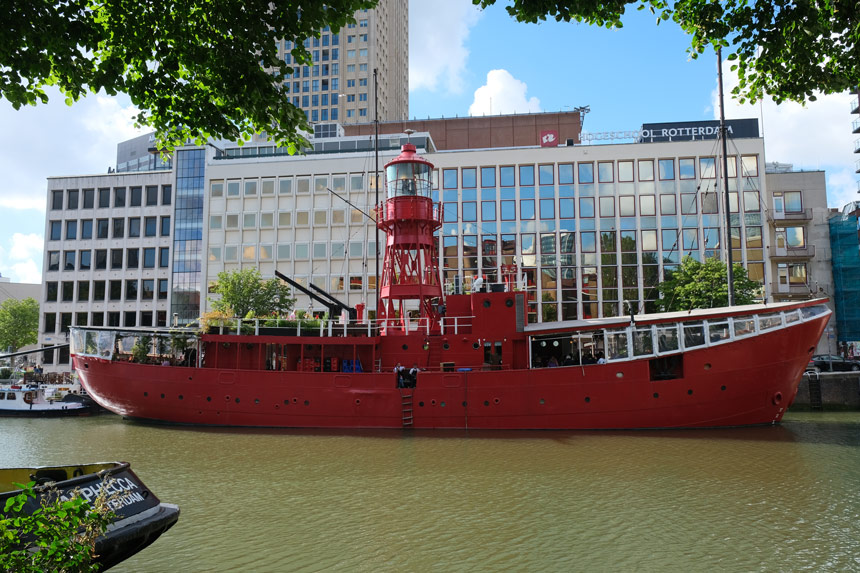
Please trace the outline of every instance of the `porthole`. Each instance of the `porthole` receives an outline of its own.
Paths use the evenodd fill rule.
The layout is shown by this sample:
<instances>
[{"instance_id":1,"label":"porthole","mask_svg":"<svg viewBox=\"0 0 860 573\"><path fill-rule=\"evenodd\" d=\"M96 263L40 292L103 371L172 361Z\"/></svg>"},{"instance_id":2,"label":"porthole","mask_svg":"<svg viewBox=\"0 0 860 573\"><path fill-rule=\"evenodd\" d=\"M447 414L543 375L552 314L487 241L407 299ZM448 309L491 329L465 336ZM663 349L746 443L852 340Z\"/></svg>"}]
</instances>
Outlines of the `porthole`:
<instances>
[{"instance_id":1,"label":"porthole","mask_svg":"<svg viewBox=\"0 0 860 573\"><path fill-rule=\"evenodd\" d=\"M305 406L309 406L309 401L307 400L305 400L304 403Z\"/></svg>"},{"instance_id":2,"label":"porthole","mask_svg":"<svg viewBox=\"0 0 860 573\"><path fill-rule=\"evenodd\" d=\"M444 350L449 350L450 347L448 343L444 343L442 347L443 347Z\"/></svg>"},{"instance_id":3,"label":"porthole","mask_svg":"<svg viewBox=\"0 0 860 573\"><path fill-rule=\"evenodd\" d=\"M585 397L585 402L588 403L590 402L590 397Z\"/></svg>"},{"instance_id":4,"label":"porthole","mask_svg":"<svg viewBox=\"0 0 860 573\"><path fill-rule=\"evenodd\" d=\"M505 301L505 305L510 308L511 307L513 307L514 303L513 299L510 299L510 298Z\"/></svg>"},{"instance_id":5,"label":"porthole","mask_svg":"<svg viewBox=\"0 0 860 573\"><path fill-rule=\"evenodd\" d=\"M467 407L467 403L468 402L464 401L463 400L462 405L464 408Z\"/></svg>"},{"instance_id":6,"label":"porthole","mask_svg":"<svg viewBox=\"0 0 860 573\"><path fill-rule=\"evenodd\" d=\"M290 400L288 399L286 399L283 401L284 405L288 405L290 404Z\"/></svg>"},{"instance_id":7,"label":"porthole","mask_svg":"<svg viewBox=\"0 0 860 573\"><path fill-rule=\"evenodd\" d=\"M473 349L477 349L476 350L480 348L480 346L478 342L474 342L476 343L473 343Z\"/></svg>"},{"instance_id":8,"label":"porthole","mask_svg":"<svg viewBox=\"0 0 860 573\"><path fill-rule=\"evenodd\" d=\"M444 401L440 403L440 407L444 408L446 405L446 404Z\"/></svg>"},{"instance_id":9,"label":"porthole","mask_svg":"<svg viewBox=\"0 0 860 573\"><path fill-rule=\"evenodd\" d=\"M617 372L616 375L617 378L623 378L624 376L623 372Z\"/></svg>"},{"instance_id":10,"label":"porthole","mask_svg":"<svg viewBox=\"0 0 860 573\"><path fill-rule=\"evenodd\" d=\"M431 401L431 406L435 406L436 405L436 401L437 400L433 399Z\"/></svg>"},{"instance_id":11,"label":"porthole","mask_svg":"<svg viewBox=\"0 0 860 573\"><path fill-rule=\"evenodd\" d=\"M545 403L545 401L542 397L539 401L539 404L544 405Z\"/></svg>"},{"instance_id":12,"label":"porthole","mask_svg":"<svg viewBox=\"0 0 860 573\"><path fill-rule=\"evenodd\" d=\"M163 393L161 393L160 396L163 400L165 398L165 394Z\"/></svg>"},{"instance_id":13,"label":"porthole","mask_svg":"<svg viewBox=\"0 0 860 573\"><path fill-rule=\"evenodd\" d=\"M653 398L657 399L658 397L659 399L659 393L655 393L657 392L653 393Z\"/></svg>"},{"instance_id":14,"label":"porthole","mask_svg":"<svg viewBox=\"0 0 860 573\"><path fill-rule=\"evenodd\" d=\"M691 395L693 394L693 390L692 389L688 389L687 393L689 394L687 395Z\"/></svg>"},{"instance_id":15,"label":"porthole","mask_svg":"<svg viewBox=\"0 0 860 573\"><path fill-rule=\"evenodd\" d=\"M485 308L489 308L491 305L491 304L490 300L486 299L483 301L483 305Z\"/></svg>"},{"instance_id":16,"label":"porthole","mask_svg":"<svg viewBox=\"0 0 860 573\"><path fill-rule=\"evenodd\" d=\"M148 391L147 393L146 390L143 394L146 398L148 395Z\"/></svg>"},{"instance_id":17,"label":"porthole","mask_svg":"<svg viewBox=\"0 0 860 573\"><path fill-rule=\"evenodd\" d=\"M402 350L408 350L408 345L404 344L402 346Z\"/></svg>"},{"instance_id":18,"label":"porthole","mask_svg":"<svg viewBox=\"0 0 860 573\"><path fill-rule=\"evenodd\" d=\"M238 403L236 404L240 403L240 398L237 397L235 400L235 403Z\"/></svg>"},{"instance_id":19,"label":"porthole","mask_svg":"<svg viewBox=\"0 0 860 573\"><path fill-rule=\"evenodd\" d=\"M259 404L260 402L260 400L259 399L255 399L255 404Z\"/></svg>"},{"instance_id":20,"label":"porthole","mask_svg":"<svg viewBox=\"0 0 860 573\"><path fill-rule=\"evenodd\" d=\"M424 402L422 401L419 402L419 407L424 407Z\"/></svg>"},{"instance_id":21,"label":"porthole","mask_svg":"<svg viewBox=\"0 0 860 573\"><path fill-rule=\"evenodd\" d=\"M724 385L721 386L721 391L725 391L727 387Z\"/></svg>"},{"instance_id":22,"label":"porthole","mask_svg":"<svg viewBox=\"0 0 860 573\"><path fill-rule=\"evenodd\" d=\"M499 398L495 398L494 400L494 404L498 405L500 403L500 399Z\"/></svg>"},{"instance_id":23,"label":"porthole","mask_svg":"<svg viewBox=\"0 0 860 573\"><path fill-rule=\"evenodd\" d=\"M484 401L484 406L489 406L489 401Z\"/></svg>"},{"instance_id":24,"label":"porthole","mask_svg":"<svg viewBox=\"0 0 860 573\"><path fill-rule=\"evenodd\" d=\"M207 396L206 399L207 402L211 402L212 399L211 396Z\"/></svg>"},{"instance_id":25,"label":"porthole","mask_svg":"<svg viewBox=\"0 0 860 573\"><path fill-rule=\"evenodd\" d=\"M183 400L184 398L184 396L180 394L178 397L179 400Z\"/></svg>"},{"instance_id":26,"label":"porthole","mask_svg":"<svg viewBox=\"0 0 860 573\"><path fill-rule=\"evenodd\" d=\"M360 405L361 401L360 399L356 399L355 402L356 405Z\"/></svg>"},{"instance_id":27,"label":"porthole","mask_svg":"<svg viewBox=\"0 0 860 573\"><path fill-rule=\"evenodd\" d=\"M710 370L712 367L713 366L709 363L705 363L704 365L704 369L706 370Z\"/></svg>"}]
</instances>

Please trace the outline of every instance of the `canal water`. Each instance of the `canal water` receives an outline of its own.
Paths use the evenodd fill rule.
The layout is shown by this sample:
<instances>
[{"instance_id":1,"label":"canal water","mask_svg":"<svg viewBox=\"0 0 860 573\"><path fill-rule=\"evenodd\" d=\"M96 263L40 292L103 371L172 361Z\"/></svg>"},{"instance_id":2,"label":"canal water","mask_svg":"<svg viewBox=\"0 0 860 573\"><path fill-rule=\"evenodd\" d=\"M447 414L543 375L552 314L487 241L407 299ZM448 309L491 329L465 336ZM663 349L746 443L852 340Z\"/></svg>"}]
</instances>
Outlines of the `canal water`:
<instances>
[{"instance_id":1,"label":"canal water","mask_svg":"<svg viewBox=\"0 0 860 573\"><path fill-rule=\"evenodd\" d=\"M146 550L115 568L117 572L320 571L824 571L860 571L860 412L843 413L790 413L781 426L707 431L574 432L515 432L303 431L181 428L135 424L112 415L81 419L49 420L0 419L0 467L125 460L162 500L180 505L182 514L177 525Z\"/></svg>"}]
</instances>

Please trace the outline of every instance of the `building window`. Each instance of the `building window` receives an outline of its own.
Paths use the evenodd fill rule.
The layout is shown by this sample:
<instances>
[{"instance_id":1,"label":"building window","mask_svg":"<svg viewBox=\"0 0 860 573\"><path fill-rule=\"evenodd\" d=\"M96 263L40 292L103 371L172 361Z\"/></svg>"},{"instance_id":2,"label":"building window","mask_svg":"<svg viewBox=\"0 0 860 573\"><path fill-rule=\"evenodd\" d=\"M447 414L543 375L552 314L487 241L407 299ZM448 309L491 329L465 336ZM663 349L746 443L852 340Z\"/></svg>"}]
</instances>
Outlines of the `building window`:
<instances>
[{"instance_id":1,"label":"building window","mask_svg":"<svg viewBox=\"0 0 860 573\"><path fill-rule=\"evenodd\" d=\"M74 299L74 291L75 283L71 281L63 281L61 284L61 300L64 302L72 302Z\"/></svg>"},{"instance_id":2,"label":"building window","mask_svg":"<svg viewBox=\"0 0 860 573\"><path fill-rule=\"evenodd\" d=\"M121 218L116 218L112 220L113 224L113 239L124 238L124 225L125 221Z\"/></svg>"},{"instance_id":3,"label":"building window","mask_svg":"<svg viewBox=\"0 0 860 573\"><path fill-rule=\"evenodd\" d=\"M62 221L50 221L50 229L49 240L62 240Z\"/></svg>"},{"instance_id":4,"label":"building window","mask_svg":"<svg viewBox=\"0 0 860 573\"><path fill-rule=\"evenodd\" d=\"M130 198L130 207L140 207L142 202L142 187L131 187L130 190L131 197Z\"/></svg>"},{"instance_id":5,"label":"building window","mask_svg":"<svg viewBox=\"0 0 860 573\"><path fill-rule=\"evenodd\" d=\"M79 252L79 270L90 270L91 266L91 250L83 250Z\"/></svg>"},{"instance_id":6,"label":"building window","mask_svg":"<svg viewBox=\"0 0 860 573\"><path fill-rule=\"evenodd\" d=\"M144 257L143 268L155 268L155 247L151 248L143 248Z\"/></svg>"},{"instance_id":7,"label":"building window","mask_svg":"<svg viewBox=\"0 0 860 573\"><path fill-rule=\"evenodd\" d=\"M83 195L83 209L92 209L94 205L94 189L85 189L82 191Z\"/></svg>"},{"instance_id":8,"label":"building window","mask_svg":"<svg viewBox=\"0 0 860 573\"><path fill-rule=\"evenodd\" d=\"M122 292L122 280L110 280L109 283L109 299L112 301L116 301L121 300Z\"/></svg>"},{"instance_id":9,"label":"building window","mask_svg":"<svg viewBox=\"0 0 860 573\"><path fill-rule=\"evenodd\" d=\"M98 219L96 223L97 229L97 239L107 239L109 234L109 219Z\"/></svg>"},{"instance_id":10,"label":"building window","mask_svg":"<svg viewBox=\"0 0 860 573\"><path fill-rule=\"evenodd\" d=\"M158 201L158 186L146 186L146 206L156 206Z\"/></svg>"},{"instance_id":11,"label":"building window","mask_svg":"<svg viewBox=\"0 0 860 573\"><path fill-rule=\"evenodd\" d=\"M136 238L140 236L140 217L134 217L128 219L128 238Z\"/></svg>"},{"instance_id":12,"label":"building window","mask_svg":"<svg viewBox=\"0 0 860 573\"><path fill-rule=\"evenodd\" d=\"M77 237L77 220L70 220L66 222L66 240L75 240Z\"/></svg>"},{"instance_id":13,"label":"building window","mask_svg":"<svg viewBox=\"0 0 860 573\"><path fill-rule=\"evenodd\" d=\"M161 219L161 236L165 237L170 236L170 230L171 220L170 216L162 216Z\"/></svg>"},{"instance_id":14,"label":"building window","mask_svg":"<svg viewBox=\"0 0 860 573\"><path fill-rule=\"evenodd\" d=\"M139 248L128 248L126 254L126 268L135 269L139 267Z\"/></svg>"},{"instance_id":15,"label":"building window","mask_svg":"<svg viewBox=\"0 0 860 573\"><path fill-rule=\"evenodd\" d=\"M110 188L100 188L98 191L98 208L110 208Z\"/></svg>"},{"instance_id":16,"label":"building window","mask_svg":"<svg viewBox=\"0 0 860 573\"><path fill-rule=\"evenodd\" d=\"M152 237L156 236L157 232L157 217L146 217L144 220L144 229L145 227L144 235L147 237Z\"/></svg>"},{"instance_id":17,"label":"building window","mask_svg":"<svg viewBox=\"0 0 860 573\"><path fill-rule=\"evenodd\" d=\"M163 185L162 188L162 205L171 205L172 201L172 185Z\"/></svg>"},{"instance_id":18,"label":"building window","mask_svg":"<svg viewBox=\"0 0 860 573\"><path fill-rule=\"evenodd\" d=\"M106 284L104 280L100 281L93 281L93 301L104 301L106 294ZM90 323L95 324L95 321Z\"/></svg>"},{"instance_id":19,"label":"building window","mask_svg":"<svg viewBox=\"0 0 860 573\"><path fill-rule=\"evenodd\" d=\"M91 219L81 220L81 240L88 240L92 239L93 226L93 222Z\"/></svg>"},{"instance_id":20,"label":"building window","mask_svg":"<svg viewBox=\"0 0 860 573\"><path fill-rule=\"evenodd\" d=\"M154 279L144 279L142 281L141 300L153 300L154 296L154 286L155 284Z\"/></svg>"},{"instance_id":21,"label":"building window","mask_svg":"<svg viewBox=\"0 0 860 573\"><path fill-rule=\"evenodd\" d=\"M161 247L159 250L159 268L169 268L169 247Z\"/></svg>"},{"instance_id":22,"label":"building window","mask_svg":"<svg viewBox=\"0 0 860 573\"><path fill-rule=\"evenodd\" d=\"M111 270L117 270L123 268L123 249L111 249L110 253L111 255Z\"/></svg>"},{"instance_id":23,"label":"building window","mask_svg":"<svg viewBox=\"0 0 860 573\"><path fill-rule=\"evenodd\" d=\"M138 281L135 279L126 280L126 300L132 301L137 300L138 296Z\"/></svg>"},{"instance_id":24,"label":"building window","mask_svg":"<svg viewBox=\"0 0 860 573\"><path fill-rule=\"evenodd\" d=\"M126 201L126 189L121 187L114 189L114 207L125 207Z\"/></svg>"},{"instance_id":25,"label":"building window","mask_svg":"<svg viewBox=\"0 0 860 573\"><path fill-rule=\"evenodd\" d=\"M64 266L63 270L70 271L75 270L75 265L76 251L64 251Z\"/></svg>"},{"instance_id":26,"label":"building window","mask_svg":"<svg viewBox=\"0 0 860 573\"><path fill-rule=\"evenodd\" d=\"M167 296L168 290L168 279L158 279L158 300L165 300L169 297ZM160 326L164 326L161 323Z\"/></svg>"},{"instance_id":27,"label":"building window","mask_svg":"<svg viewBox=\"0 0 860 573\"><path fill-rule=\"evenodd\" d=\"M63 200L64 192L61 190L52 190L51 210L63 210Z\"/></svg>"}]
</instances>

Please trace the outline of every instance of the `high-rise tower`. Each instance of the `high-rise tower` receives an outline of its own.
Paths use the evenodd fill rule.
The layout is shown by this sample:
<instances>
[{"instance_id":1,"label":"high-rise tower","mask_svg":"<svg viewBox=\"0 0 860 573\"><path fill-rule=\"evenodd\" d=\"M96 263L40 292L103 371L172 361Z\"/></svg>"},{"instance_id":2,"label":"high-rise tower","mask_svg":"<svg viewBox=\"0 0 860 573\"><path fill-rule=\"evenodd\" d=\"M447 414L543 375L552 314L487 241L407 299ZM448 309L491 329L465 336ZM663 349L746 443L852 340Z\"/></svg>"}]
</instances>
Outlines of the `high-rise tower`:
<instances>
[{"instance_id":1,"label":"high-rise tower","mask_svg":"<svg viewBox=\"0 0 860 573\"><path fill-rule=\"evenodd\" d=\"M284 40L279 47L279 56L287 65L294 66L294 73L285 81L289 84L291 103L303 110L311 123L328 122L351 123L372 121L374 117L374 101L373 70L378 69L378 103L379 119L383 121L404 120L408 118L408 0L380 0L375 9L356 11L355 22L339 30L323 29L319 38L308 39L306 45L313 59L314 66L296 66L291 54L293 43Z\"/></svg>"}]
</instances>

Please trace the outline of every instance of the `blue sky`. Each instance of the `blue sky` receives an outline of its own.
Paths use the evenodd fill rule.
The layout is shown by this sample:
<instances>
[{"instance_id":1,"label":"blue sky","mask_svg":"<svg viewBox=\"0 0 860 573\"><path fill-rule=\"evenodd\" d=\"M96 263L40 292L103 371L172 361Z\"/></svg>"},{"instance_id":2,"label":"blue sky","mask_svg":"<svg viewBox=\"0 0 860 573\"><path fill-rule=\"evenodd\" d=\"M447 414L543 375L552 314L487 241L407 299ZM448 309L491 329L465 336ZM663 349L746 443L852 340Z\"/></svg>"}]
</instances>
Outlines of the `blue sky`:
<instances>
[{"instance_id":1,"label":"blue sky","mask_svg":"<svg viewBox=\"0 0 860 573\"><path fill-rule=\"evenodd\" d=\"M633 130L645 122L688 121L716 118L716 56L710 52L693 61L688 55L689 38L670 21L655 25L656 17L646 11L629 13L620 30L551 22L533 25L515 23L504 10L503 3L482 12L466 0L410 0L410 116L420 118L565 110L588 105L584 129L592 132ZM0 191L0 274L17 282L41 282L47 176L99 174L115 164L116 143L139 134L132 126L133 110L127 98L98 95L69 107L57 96L49 104L16 111L5 101L0 101L0 165L5 185ZM796 169L826 170L828 185L828 204L835 208L858 198L853 143L858 136L851 134L850 94L826 96L805 107L768 101L750 107L727 101L726 118L756 117L763 121L767 160L793 163ZM727 93L736 80L728 73L725 80Z\"/></svg>"}]
</instances>

